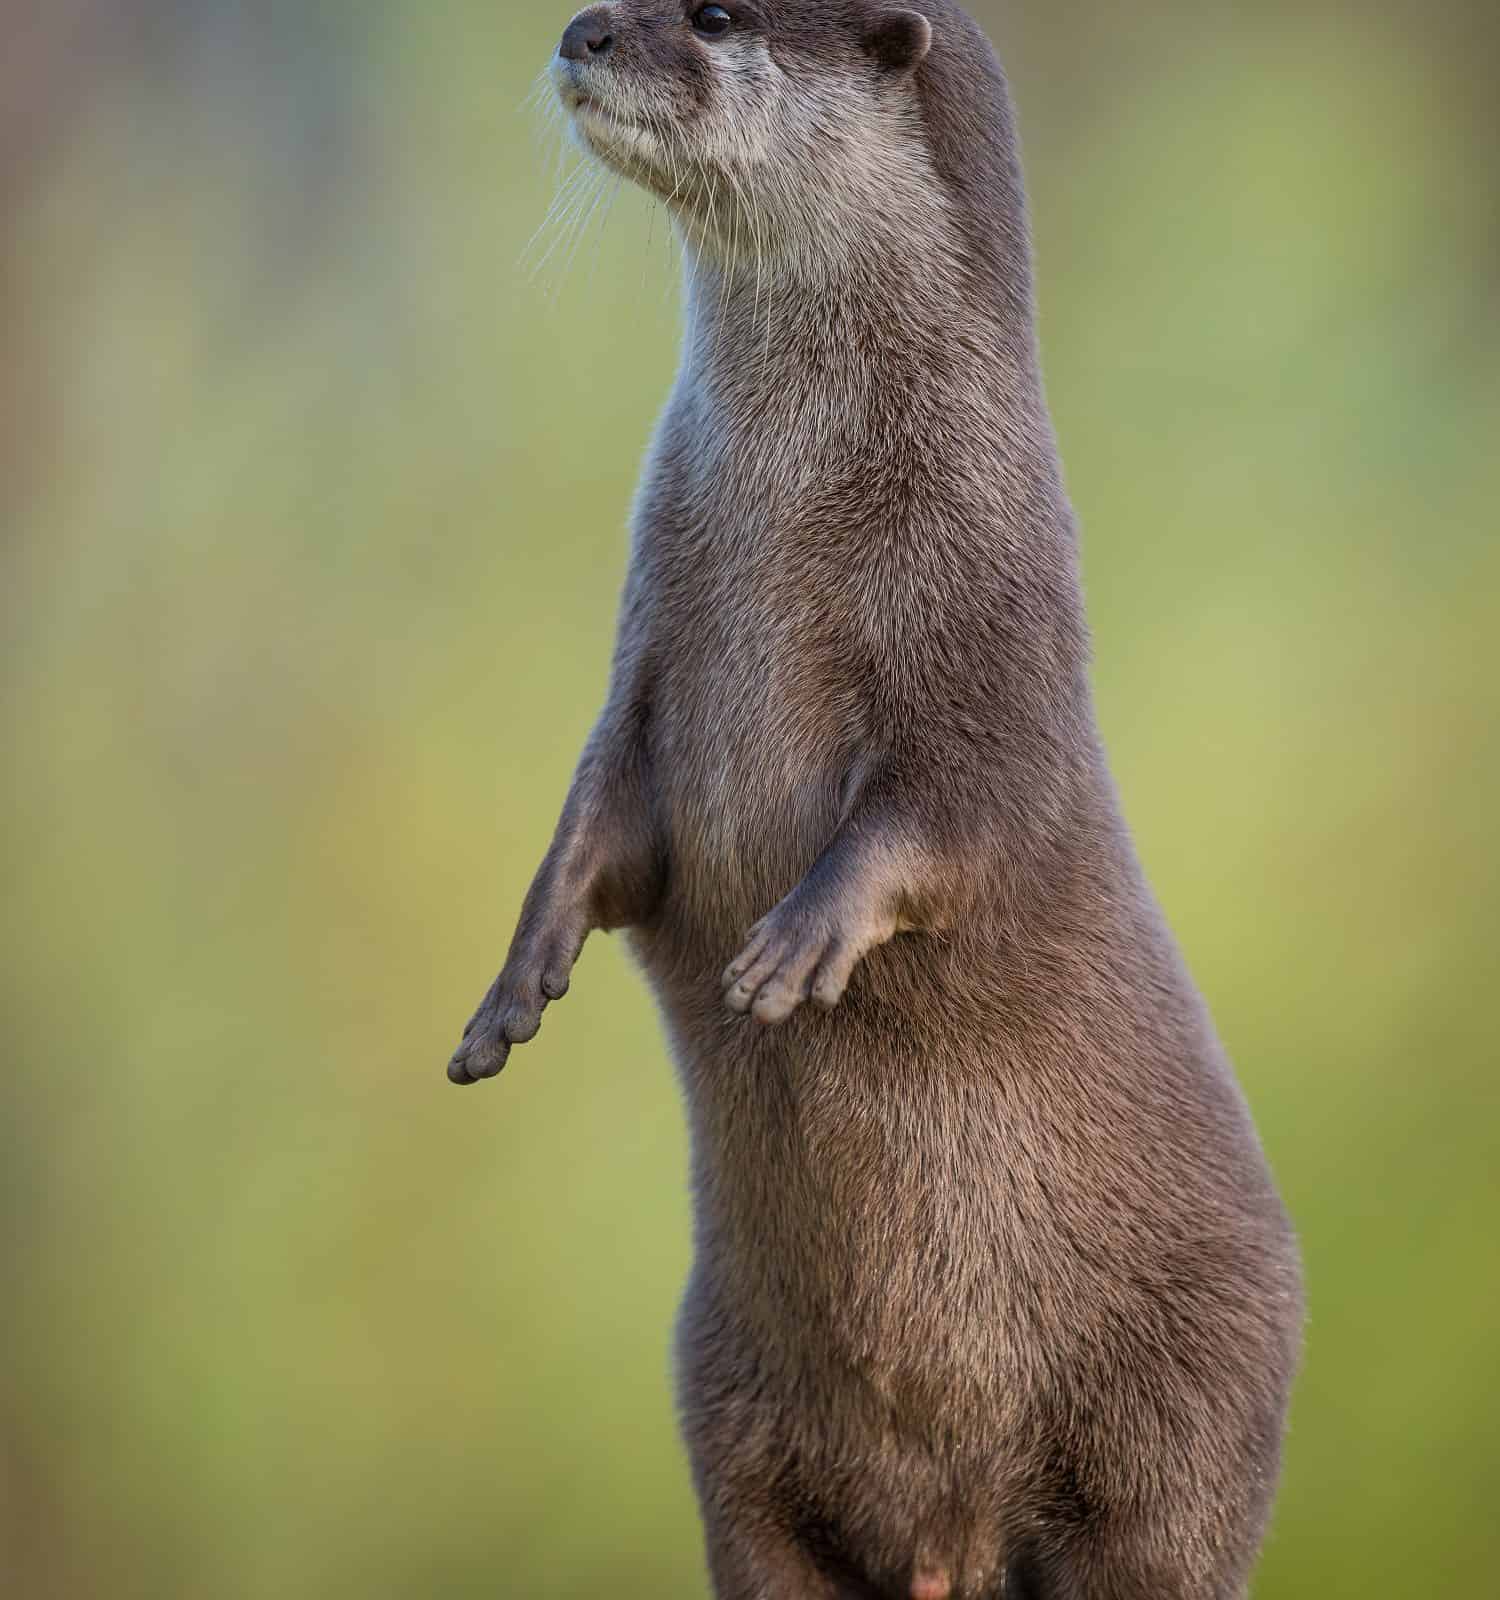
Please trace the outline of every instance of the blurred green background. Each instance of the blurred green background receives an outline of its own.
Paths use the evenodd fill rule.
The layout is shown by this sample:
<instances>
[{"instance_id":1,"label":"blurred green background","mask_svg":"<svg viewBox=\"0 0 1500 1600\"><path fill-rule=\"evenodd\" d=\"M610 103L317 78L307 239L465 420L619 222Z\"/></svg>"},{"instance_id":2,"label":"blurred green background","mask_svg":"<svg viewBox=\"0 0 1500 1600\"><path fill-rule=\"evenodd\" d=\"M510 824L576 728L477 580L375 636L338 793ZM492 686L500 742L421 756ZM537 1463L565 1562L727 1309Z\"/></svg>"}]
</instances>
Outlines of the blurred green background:
<instances>
[{"instance_id":1,"label":"blurred green background","mask_svg":"<svg viewBox=\"0 0 1500 1600\"><path fill-rule=\"evenodd\" d=\"M629 193L532 277L518 264L553 195L557 154L526 94L567 18L567 6L392 0L53 0L0 13L0 519L6 823L0 1162L0 1581L32 1597L702 1597L697 1519L672 1423L667 1338L687 1254L683 1128L650 1001L616 943L592 944L573 993L498 1086L460 1095L443 1080L447 1054L496 967L603 688L632 478L674 364L675 278L668 231ZM1494 2L1013 4L983 6L1019 96L1035 207L1048 377L1085 538L1103 720L1140 847L1236 1059L1306 1245L1313 1317L1279 1514L1256 1593L1263 1600L1492 1594L1500 1565L1495 980L1500 914L1500 130Z\"/></svg>"}]
</instances>

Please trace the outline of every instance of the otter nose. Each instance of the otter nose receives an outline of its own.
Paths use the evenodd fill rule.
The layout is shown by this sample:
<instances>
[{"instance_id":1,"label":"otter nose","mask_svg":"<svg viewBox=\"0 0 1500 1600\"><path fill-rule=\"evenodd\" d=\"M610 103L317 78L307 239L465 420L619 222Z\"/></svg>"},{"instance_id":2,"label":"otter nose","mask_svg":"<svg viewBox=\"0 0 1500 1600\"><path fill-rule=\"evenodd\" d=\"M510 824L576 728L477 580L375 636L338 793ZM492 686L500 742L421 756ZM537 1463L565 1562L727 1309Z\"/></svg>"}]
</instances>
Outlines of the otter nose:
<instances>
[{"instance_id":1,"label":"otter nose","mask_svg":"<svg viewBox=\"0 0 1500 1600\"><path fill-rule=\"evenodd\" d=\"M585 62L605 56L612 50L615 42L608 10L597 8L582 13L573 20L564 33L559 50L560 57L568 61Z\"/></svg>"}]
</instances>

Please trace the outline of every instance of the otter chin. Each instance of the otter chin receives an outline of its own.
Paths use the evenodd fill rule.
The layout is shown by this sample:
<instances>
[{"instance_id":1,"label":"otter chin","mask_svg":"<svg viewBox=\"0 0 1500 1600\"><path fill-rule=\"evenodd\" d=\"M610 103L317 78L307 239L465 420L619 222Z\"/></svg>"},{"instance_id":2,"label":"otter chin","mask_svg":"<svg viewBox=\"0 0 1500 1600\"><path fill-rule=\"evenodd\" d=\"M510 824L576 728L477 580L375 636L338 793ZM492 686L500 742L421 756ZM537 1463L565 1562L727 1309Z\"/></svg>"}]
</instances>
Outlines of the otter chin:
<instances>
[{"instance_id":1,"label":"otter chin","mask_svg":"<svg viewBox=\"0 0 1500 1600\"><path fill-rule=\"evenodd\" d=\"M663 1013L690 1123L695 1256L676 1331L679 1403L718 1600L1237 1600L1245 1595L1272 1505L1303 1314L1298 1250L1236 1079L1138 862L1097 733L1075 527L1042 385L1027 207L1009 91L993 47L952 0L891 7L872 0L736 0L723 6L612 0L568 23L552 71L584 149L667 204L683 241L687 319L679 372L649 452L637 500L609 689L502 967L447 1068L461 1086L494 1079L566 992L589 934L623 930Z\"/></svg>"}]
</instances>

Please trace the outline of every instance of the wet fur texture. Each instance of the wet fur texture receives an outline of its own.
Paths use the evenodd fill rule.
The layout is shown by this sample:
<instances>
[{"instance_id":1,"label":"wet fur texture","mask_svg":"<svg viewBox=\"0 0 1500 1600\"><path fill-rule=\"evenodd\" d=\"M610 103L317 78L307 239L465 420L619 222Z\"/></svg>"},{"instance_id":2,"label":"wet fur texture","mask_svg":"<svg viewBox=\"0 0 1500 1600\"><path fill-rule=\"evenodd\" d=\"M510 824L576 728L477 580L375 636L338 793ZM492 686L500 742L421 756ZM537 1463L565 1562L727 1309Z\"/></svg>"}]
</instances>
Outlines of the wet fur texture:
<instances>
[{"instance_id":1,"label":"wet fur texture","mask_svg":"<svg viewBox=\"0 0 1500 1600\"><path fill-rule=\"evenodd\" d=\"M1025 204L1007 91L992 49L949 0L908 13L866 4L732 6L733 32L711 41L662 0L607 5L608 53L558 68L559 87L593 153L668 201L686 244L689 321L682 368L643 474L611 688L503 969L449 1069L461 1084L494 1076L560 995L590 930L627 928L665 1016L691 1116L696 1257L679 1324L680 1405L720 1600L1230 1600L1243 1596L1271 1504L1302 1315L1296 1250L1240 1093L1133 854L1095 732L1074 532L1038 371Z\"/></svg>"}]
</instances>

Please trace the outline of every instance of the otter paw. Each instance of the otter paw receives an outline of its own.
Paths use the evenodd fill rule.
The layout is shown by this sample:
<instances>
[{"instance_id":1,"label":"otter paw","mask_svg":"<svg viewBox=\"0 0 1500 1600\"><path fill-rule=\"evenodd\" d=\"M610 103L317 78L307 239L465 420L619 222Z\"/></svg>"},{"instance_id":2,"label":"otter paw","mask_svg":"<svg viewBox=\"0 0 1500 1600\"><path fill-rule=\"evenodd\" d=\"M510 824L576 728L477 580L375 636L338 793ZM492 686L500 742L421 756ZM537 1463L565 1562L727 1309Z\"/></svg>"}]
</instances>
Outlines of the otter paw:
<instances>
[{"instance_id":1,"label":"otter paw","mask_svg":"<svg viewBox=\"0 0 1500 1600\"><path fill-rule=\"evenodd\" d=\"M517 959L514 955L487 994L465 1030L464 1039L450 1061L447 1074L451 1082L465 1086L497 1076L503 1069L513 1046L531 1041L540 1029L542 1015L548 1004L566 995L578 950L573 940L559 940Z\"/></svg>"},{"instance_id":2,"label":"otter paw","mask_svg":"<svg viewBox=\"0 0 1500 1600\"><path fill-rule=\"evenodd\" d=\"M726 1005L737 1014L747 1014L765 1026L781 1024L808 1000L825 1010L833 1010L842 998L857 963L870 941L843 932L837 923L802 911L789 899L753 928L746 949L728 968L722 978Z\"/></svg>"}]
</instances>

